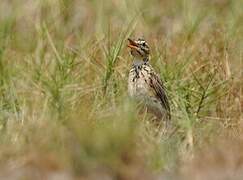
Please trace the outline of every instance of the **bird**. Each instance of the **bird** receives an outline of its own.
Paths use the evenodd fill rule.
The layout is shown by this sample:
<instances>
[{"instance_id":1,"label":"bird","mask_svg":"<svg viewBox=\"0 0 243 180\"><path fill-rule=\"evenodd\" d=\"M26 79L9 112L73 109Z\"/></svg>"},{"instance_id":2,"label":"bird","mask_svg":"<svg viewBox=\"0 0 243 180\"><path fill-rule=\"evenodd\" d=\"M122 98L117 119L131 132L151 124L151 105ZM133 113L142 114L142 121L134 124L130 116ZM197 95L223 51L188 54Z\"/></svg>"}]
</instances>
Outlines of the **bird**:
<instances>
[{"instance_id":1,"label":"bird","mask_svg":"<svg viewBox=\"0 0 243 180\"><path fill-rule=\"evenodd\" d=\"M130 48L130 52L133 58L132 65L128 77L128 92L129 96L141 102L146 108L149 113L154 115L157 122L168 122L171 118L170 106L167 94L166 93L165 87L162 81L149 62L150 56L150 49L148 43L142 38L138 38L137 40L133 40L130 38L128 38L129 45L126 45Z\"/></svg>"}]
</instances>

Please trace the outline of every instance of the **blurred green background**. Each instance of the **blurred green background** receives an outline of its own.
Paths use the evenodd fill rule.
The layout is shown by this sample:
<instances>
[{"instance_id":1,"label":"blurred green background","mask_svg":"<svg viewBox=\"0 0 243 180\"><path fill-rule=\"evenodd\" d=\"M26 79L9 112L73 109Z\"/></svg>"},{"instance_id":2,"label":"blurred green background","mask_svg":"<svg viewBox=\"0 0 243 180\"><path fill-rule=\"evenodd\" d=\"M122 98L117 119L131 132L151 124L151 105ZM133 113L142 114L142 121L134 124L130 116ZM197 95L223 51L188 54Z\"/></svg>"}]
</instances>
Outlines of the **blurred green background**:
<instances>
[{"instance_id":1,"label":"blurred green background","mask_svg":"<svg viewBox=\"0 0 243 180\"><path fill-rule=\"evenodd\" d=\"M55 177L67 179L210 179L224 178L235 179L242 177L242 135L242 80L243 20L243 0L137 0L131 1L125 0L0 0L0 7L0 167L0 176L4 179L51 179ZM126 46L128 37L134 38L143 37L148 41L151 49L151 63L166 84L172 110L172 122L176 129L171 137L162 136L151 123L149 115L139 115L137 104L132 103L127 94L127 80L132 58Z\"/></svg>"}]
</instances>

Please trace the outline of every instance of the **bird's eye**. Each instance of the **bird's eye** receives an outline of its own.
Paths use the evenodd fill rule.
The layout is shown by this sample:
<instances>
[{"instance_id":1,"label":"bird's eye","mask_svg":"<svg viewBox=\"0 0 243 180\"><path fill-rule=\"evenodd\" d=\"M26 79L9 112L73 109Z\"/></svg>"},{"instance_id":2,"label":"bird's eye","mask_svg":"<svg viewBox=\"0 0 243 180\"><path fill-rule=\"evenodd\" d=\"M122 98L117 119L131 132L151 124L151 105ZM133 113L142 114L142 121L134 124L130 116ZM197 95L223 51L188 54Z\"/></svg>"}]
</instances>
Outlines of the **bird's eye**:
<instances>
[{"instance_id":1,"label":"bird's eye","mask_svg":"<svg viewBox=\"0 0 243 180\"><path fill-rule=\"evenodd\" d=\"M145 41L144 43L143 41L142 46L145 47L146 45Z\"/></svg>"}]
</instances>

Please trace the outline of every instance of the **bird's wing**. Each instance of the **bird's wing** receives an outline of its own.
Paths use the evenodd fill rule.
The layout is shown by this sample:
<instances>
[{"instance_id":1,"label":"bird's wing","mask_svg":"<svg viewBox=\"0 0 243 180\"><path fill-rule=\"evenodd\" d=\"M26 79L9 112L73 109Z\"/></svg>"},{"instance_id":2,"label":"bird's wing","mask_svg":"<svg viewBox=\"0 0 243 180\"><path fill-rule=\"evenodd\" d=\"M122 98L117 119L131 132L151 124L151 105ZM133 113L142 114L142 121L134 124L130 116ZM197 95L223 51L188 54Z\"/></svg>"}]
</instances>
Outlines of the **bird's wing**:
<instances>
[{"instance_id":1,"label":"bird's wing","mask_svg":"<svg viewBox=\"0 0 243 180\"><path fill-rule=\"evenodd\" d=\"M170 119L170 107L167 95L166 94L165 88L162 82L157 74L153 73L149 74L151 75L150 80L151 78L150 83L150 85L154 91L156 96L160 99L162 106L166 109L164 110L168 110L167 111Z\"/></svg>"}]
</instances>

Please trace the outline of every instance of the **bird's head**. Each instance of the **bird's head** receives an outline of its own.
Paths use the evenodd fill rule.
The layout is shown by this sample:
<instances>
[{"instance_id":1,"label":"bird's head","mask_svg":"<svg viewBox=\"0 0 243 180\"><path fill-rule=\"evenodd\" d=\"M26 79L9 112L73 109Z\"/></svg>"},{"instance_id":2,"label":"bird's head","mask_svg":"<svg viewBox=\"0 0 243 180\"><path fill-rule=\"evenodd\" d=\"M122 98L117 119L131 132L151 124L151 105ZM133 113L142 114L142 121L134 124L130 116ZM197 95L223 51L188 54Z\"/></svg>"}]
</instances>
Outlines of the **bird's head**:
<instances>
[{"instance_id":1,"label":"bird's head","mask_svg":"<svg viewBox=\"0 0 243 180\"><path fill-rule=\"evenodd\" d=\"M149 47L145 40L144 40L140 38L137 40L133 40L129 38L128 39L129 43L128 46L131 50L132 57L133 55L134 57L135 58L139 60L143 60L147 61L149 56L150 51L149 48Z\"/></svg>"}]
</instances>

